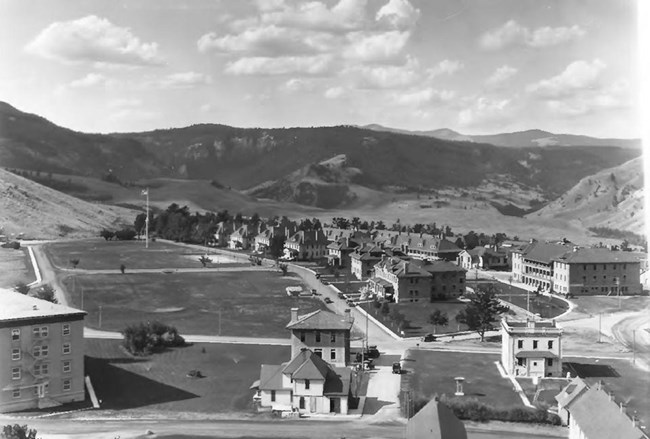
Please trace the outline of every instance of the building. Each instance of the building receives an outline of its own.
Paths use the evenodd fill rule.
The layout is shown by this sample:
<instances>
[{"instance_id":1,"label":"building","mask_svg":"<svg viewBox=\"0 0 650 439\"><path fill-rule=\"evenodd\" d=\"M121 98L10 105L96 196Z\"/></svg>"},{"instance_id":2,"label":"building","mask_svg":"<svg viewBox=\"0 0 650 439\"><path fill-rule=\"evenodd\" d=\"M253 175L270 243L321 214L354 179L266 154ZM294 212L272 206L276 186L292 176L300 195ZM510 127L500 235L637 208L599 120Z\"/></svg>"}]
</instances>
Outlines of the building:
<instances>
[{"instance_id":1,"label":"building","mask_svg":"<svg viewBox=\"0 0 650 439\"><path fill-rule=\"evenodd\" d=\"M244 224L231 233L229 237L228 244L228 248L232 249L241 250L246 250L251 248L254 243L255 238L261 231L263 226L261 222L257 227L253 225Z\"/></svg>"},{"instance_id":2,"label":"building","mask_svg":"<svg viewBox=\"0 0 650 439\"><path fill-rule=\"evenodd\" d=\"M229 221L223 221L218 223L214 234L210 242L210 245L218 247L224 247L228 246L230 236L233 232L234 228L233 223Z\"/></svg>"},{"instance_id":3,"label":"building","mask_svg":"<svg viewBox=\"0 0 650 439\"><path fill-rule=\"evenodd\" d=\"M553 268L552 287L554 292L565 295L569 294L573 296L582 295L629 295L640 294L642 290L640 275L641 271L641 263L638 256L630 252L612 251L605 248L581 248L575 247L571 250L553 259Z\"/></svg>"},{"instance_id":4,"label":"building","mask_svg":"<svg viewBox=\"0 0 650 439\"><path fill-rule=\"evenodd\" d=\"M508 270L509 266L507 253L494 247L477 247L470 250L462 250L459 254L457 260L458 265L467 270L478 268L488 270Z\"/></svg>"},{"instance_id":5,"label":"building","mask_svg":"<svg viewBox=\"0 0 650 439\"><path fill-rule=\"evenodd\" d=\"M276 226L272 226L265 229L255 236L254 241L254 250L261 253L269 249L271 244L271 240L276 236L285 237L292 234L293 230L288 227L277 225Z\"/></svg>"},{"instance_id":6,"label":"building","mask_svg":"<svg viewBox=\"0 0 650 439\"><path fill-rule=\"evenodd\" d=\"M343 267L350 268L351 264L350 256L354 251L365 243L371 243L372 239L368 233L357 231L348 236L341 237L327 245L328 253L328 264L341 268Z\"/></svg>"},{"instance_id":7,"label":"building","mask_svg":"<svg viewBox=\"0 0 650 439\"><path fill-rule=\"evenodd\" d=\"M555 398L558 403L558 412L564 424L569 426L569 439L646 439L647 437L637 425L635 418L630 419L625 412L624 405L618 405L615 401L612 394L608 394L599 383L592 387L579 378L575 378Z\"/></svg>"},{"instance_id":8,"label":"building","mask_svg":"<svg viewBox=\"0 0 650 439\"><path fill-rule=\"evenodd\" d=\"M374 265L378 263L386 253L382 247L369 243L365 243L358 247L349 255L350 261L350 270L353 276L359 280L364 281L373 275Z\"/></svg>"},{"instance_id":9,"label":"building","mask_svg":"<svg viewBox=\"0 0 650 439\"><path fill-rule=\"evenodd\" d=\"M463 422L459 420L449 408L434 398L412 417L407 421L406 430L406 439L467 439L467 434Z\"/></svg>"},{"instance_id":10,"label":"building","mask_svg":"<svg viewBox=\"0 0 650 439\"><path fill-rule=\"evenodd\" d=\"M305 348L309 349L315 354L334 366L344 367L348 364L350 356L350 334L353 323L349 308L343 317L327 311L319 310L302 316L298 316L298 308L291 308L291 320L287 326L291 333L291 344L292 350L291 355L292 359Z\"/></svg>"},{"instance_id":11,"label":"building","mask_svg":"<svg viewBox=\"0 0 650 439\"><path fill-rule=\"evenodd\" d=\"M420 259L440 259L450 261L456 261L459 254L462 250L452 242L444 238L438 238L428 234L401 233L392 237L391 242L392 247L397 248L409 256Z\"/></svg>"},{"instance_id":12,"label":"building","mask_svg":"<svg viewBox=\"0 0 650 439\"><path fill-rule=\"evenodd\" d=\"M285 258L295 260L315 260L327 257L327 248L328 242L321 230L310 230L308 231L299 231L288 237L285 243Z\"/></svg>"},{"instance_id":13,"label":"building","mask_svg":"<svg viewBox=\"0 0 650 439\"><path fill-rule=\"evenodd\" d=\"M441 300L460 297L465 291L465 270L455 264L441 260L434 261L383 256L381 261L374 266L374 275L369 280L368 287L371 292L384 299L395 302L415 302Z\"/></svg>"},{"instance_id":14,"label":"building","mask_svg":"<svg viewBox=\"0 0 650 439\"><path fill-rule=\"evenodd\" d=\"M521 250L516 250L512 252L512 270L513 280L536 287L544 291L550 291L553 285L553 271L554 259L558 258L571 249L571 246L563 243L545 243L534 241Z\"/></svg>"},{"instance_id":15,"label":"building","mask_svg":"<svg viewBox=\"0 0 650 439\"><path fill-rule=\"evenodd\" d=\"M314 413L327 414L331 413L348 414L350 391L350 384L352 369L345 367L334 367L310 350L305 348L292 358L289 362L278 365L261 365L260 379L250 387L257 390L256 397L261 407L266 407L274 410L304 413Z\"/></svg>"},{"instance_id":16,"label":"building","mask_svg":"<svg viewBox=\"0 0 650 439\"><path fill-rule=\"evenodd\" d=\"M11 291L1 291L0 296L0 375L0 412L4 412L52 407L67 403L85 400L84 379L84 350L83 329L85 312L65 306L52 303Z\"/></svg>"},{"instance_id":17,"label":"building","mask_svg":"<svg viewBox=\"0 0 650 439\"><path fill-rule=\"evenodd\" d=\"M525 377L562 377L562 352L561 341L562 329L556 325L555 321L537 321L533 320L521 321L508 321L504 318L501 322L502 342L502 355L501 362L506 372L511 375Z\"/></svg>"}]
</instances>

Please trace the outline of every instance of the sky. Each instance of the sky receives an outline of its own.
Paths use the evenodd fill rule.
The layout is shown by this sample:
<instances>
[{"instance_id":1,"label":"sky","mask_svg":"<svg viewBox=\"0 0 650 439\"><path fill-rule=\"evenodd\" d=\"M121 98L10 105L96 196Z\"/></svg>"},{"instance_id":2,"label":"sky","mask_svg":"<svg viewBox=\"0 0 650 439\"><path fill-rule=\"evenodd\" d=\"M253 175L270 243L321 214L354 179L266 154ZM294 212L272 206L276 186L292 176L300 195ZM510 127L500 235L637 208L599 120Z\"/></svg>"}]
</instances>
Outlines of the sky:
<instances>
[{"instance_id":1,"label":"sky","mask_svg":"<svg viewBox=\"0 0 650 439\"><path fill-rule=\"evenodd\" d=\"M637 1L629 0L256 0L0 0L0 99L21 110L41 115L59 125L83 132L126 132L185 126L198 123L217 123L242 127L277 127L381 124L385 126L413 130L453 129L465 134L486 134L534 129L602 137L635 137L640 136L637 47Z\"/></svg>"}]
</instances>

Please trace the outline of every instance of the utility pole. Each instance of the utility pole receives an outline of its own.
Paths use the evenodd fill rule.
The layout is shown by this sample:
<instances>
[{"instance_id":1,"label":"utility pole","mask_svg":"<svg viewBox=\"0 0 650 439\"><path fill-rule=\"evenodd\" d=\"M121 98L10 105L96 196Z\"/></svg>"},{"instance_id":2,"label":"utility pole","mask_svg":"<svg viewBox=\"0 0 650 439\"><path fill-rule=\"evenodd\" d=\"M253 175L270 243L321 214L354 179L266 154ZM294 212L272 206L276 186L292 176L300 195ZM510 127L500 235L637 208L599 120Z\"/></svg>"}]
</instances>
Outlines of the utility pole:
<instances>
[{"instance_id":1,"label":"utility pole","mask_svg":"<svg viewBox=\"0 0 650 439\"><path fill-rule=\"evenodd\" d=\"M618 277L617 277L613 280L615 280L616 289L617 291L618 301L618 305L619 311L621 308L621 303L620 286L620 282Z\"/></svg>"},{"instance_id":2,"label":"utility pole","mask_svg":"<svg viewBox=\"0 0 650 439\"><path fill-rule=\"evenodd\" d=\"M598 329L598 343L601 343L601 325L602 313L603 312L599 313L599 317L598 322L599 322Z\"/></svg>"},{"instance_id":3,"label":"utility pole","mask_svg":"<svg viewBox=\"0 0 650 439\"><path fill-rule=\"evenodd\" d=\"M82 285L81 290L81 308L83 311L84 307L84 290Z\"/></svg>"},{"instance_id":4,"label":"utility pole","mask_svg":"<svg viewBox=\"0 0 650 439\"><path fill-rule=\"evenodd\" d=\"M635 348L635 337L636 329L634 329L632 330L633 336L633 342L632 346L633 354L633 366L635 363L635 359L636 355Z\"/></svg>"},{"instance_id":5,"label":"utility pole","mask_svg":"<svg viewBox=\"0 0 650 439\"><path fill-rule=\"evenodd\" d=\"M99 305L99 320L98 318L99 322L98 322L99 324L99 328L101 328L102 324L102 307L103 306Z\"/></svg>"},{"instance_id":6,"label":"utility pole","mask_svg":"<svg viewBox=\"0 0 650 439\"><path fill-rule=\"evenodd\" d=\"M149 246L149 236L148 238L149 230L149 191L148 187L142 191L142 195L146 195L146 217L145 221L146 243L146 248L150 247Z\"/></svg>"},{"instance_id":7,"label":"utility pole","mask_svg":"<svg viewBox=\"0 0 650 439\"><path fill-rule=\"evenodd\" d=\"M218 335L221 336L221 308L219 308L218 317L219 315L218 322Z\"/></svg>"}]
</instances>

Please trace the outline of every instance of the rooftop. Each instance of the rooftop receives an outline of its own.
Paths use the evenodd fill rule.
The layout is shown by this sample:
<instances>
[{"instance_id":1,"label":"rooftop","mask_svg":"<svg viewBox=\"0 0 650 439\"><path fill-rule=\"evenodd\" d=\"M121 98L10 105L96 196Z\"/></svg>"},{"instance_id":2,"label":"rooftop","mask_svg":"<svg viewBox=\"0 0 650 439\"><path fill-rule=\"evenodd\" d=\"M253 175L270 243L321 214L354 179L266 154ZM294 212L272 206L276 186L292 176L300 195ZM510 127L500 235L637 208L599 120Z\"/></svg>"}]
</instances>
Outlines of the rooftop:
<instances>
[{"instance_id":1,"label":"rooftop","mask_svg":"<svg viewBox=\"0 0 650 439\"><path fill-rule=\"evenodd\" d=\"M556 261L571 263L639 263L641 258L639 254L630 252L618 251L614 251L604 248L579 248L573 251L569 251L555 258Z\"/></svg>"},{"instance_id":2,"label":"rooftop","mask_svg":"<svg viewBox=\"0 0 650 439\"><path fill-rule=\"evenodd\" d=\"M84 311L58 304L53 303L25 295L9 290L0 290L0 321L6 321L30 319L42 317L63 316L82 316L86 314Z\"/></svg>"},{"instance_id":3,"label":"rooftop","mask_svg":"<svg viewBox=\"0 0 650 439\"><path fill-rule=\"evenodd\" d=\"M305 315L299 316L297 320L289 323L286 328L291 330L298 329L329 330L350 330L353 324L348 318L326 311L318 310Z\"/></svg>"}]
</instances>

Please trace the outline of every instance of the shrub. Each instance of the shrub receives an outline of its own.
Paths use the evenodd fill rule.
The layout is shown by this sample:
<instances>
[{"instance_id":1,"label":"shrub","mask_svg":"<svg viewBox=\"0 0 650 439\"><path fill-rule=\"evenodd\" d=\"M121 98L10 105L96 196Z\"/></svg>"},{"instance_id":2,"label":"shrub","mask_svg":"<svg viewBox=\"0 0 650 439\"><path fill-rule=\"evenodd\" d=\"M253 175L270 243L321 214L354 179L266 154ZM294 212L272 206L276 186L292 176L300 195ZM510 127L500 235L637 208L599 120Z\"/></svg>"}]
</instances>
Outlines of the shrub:
<instances>
[{"instance_id":1,"label":"shrub","mask_svg":"<svg viewBox=\"0 0 650 439\"><path fill-rule=\"evenodd\" d=\"M143 322L129 326L122 331L124 337L123 344L126 349L131 353L135 355L148 355L152 353L157 352L167 347L185 346L185 339L179 335L175 327L155 321L153 322Z\"/></svg>"},{"instance_id":2,"label":"shrub","mask_svg":"<svg viewBox=\"0 0 650 439\"><path fill-rule=\"evenodd\" d=\"M542 408L510 407L492 407L473 398L465 399L444 396L439 400L450 408L459 419L467 419L478 422L485 422L489 420L496 420L510 422L517 422L542 424L561 425L561 420L558 416Z\"/></svg>"},{"instance_id":3,"label":"shrub","mask_svg":"<svg viewBox=\"0 0 650 439\"><path fill-rule=\"evenodd\" d=\"M37 435L37 430L28 428L27 424L23 426L16 424L14 425L6 425L2 428L2 432L0 433L0 437L6 439L36 439Z\"/></svg>"}]
</instances>

